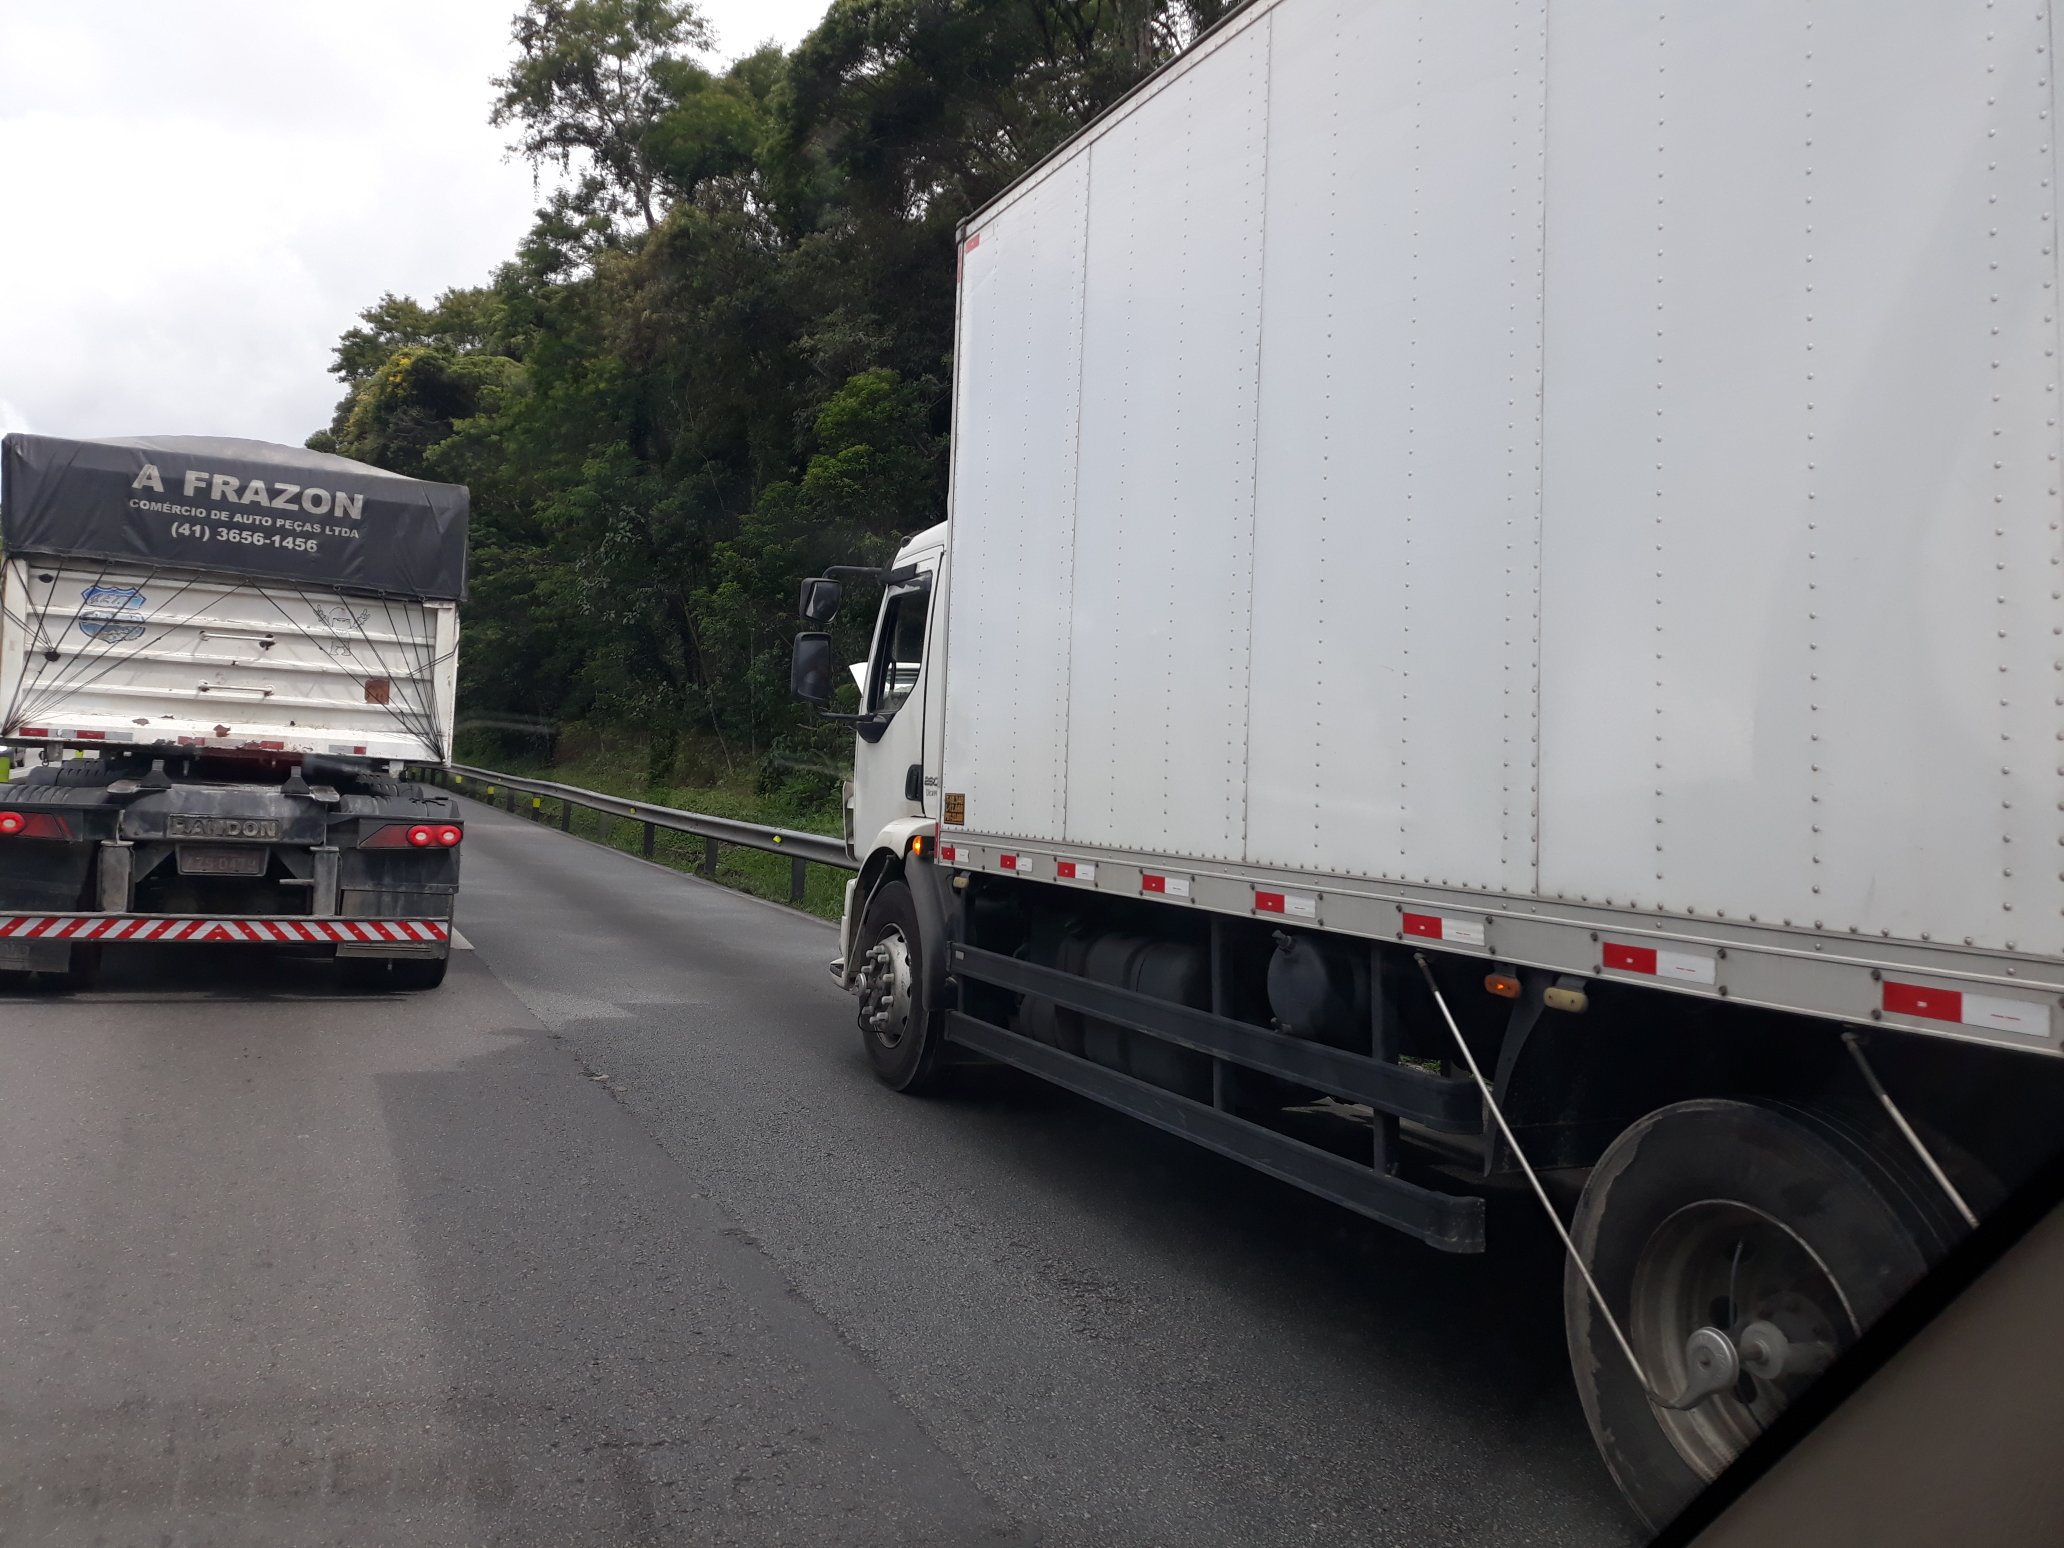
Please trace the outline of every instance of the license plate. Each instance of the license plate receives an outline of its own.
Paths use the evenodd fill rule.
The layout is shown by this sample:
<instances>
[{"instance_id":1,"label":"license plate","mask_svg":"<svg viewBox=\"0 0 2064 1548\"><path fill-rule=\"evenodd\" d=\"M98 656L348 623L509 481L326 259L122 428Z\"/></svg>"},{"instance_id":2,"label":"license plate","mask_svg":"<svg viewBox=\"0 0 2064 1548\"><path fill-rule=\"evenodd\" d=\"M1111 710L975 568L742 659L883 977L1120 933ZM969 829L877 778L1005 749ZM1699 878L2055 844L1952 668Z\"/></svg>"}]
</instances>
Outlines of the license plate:
<instances>
[{"instance_id":1,"label":"license plate","mask_svg":"<svg viewBox=\"0 0 2064 1548\"><path fill-rule=\"evenodd\" d=\"M178 872L183 875L264 876L269 852L257 847L219 847L182 845L177 848Z\"/></svg>"},{"instance_id":2,"label":"license plate","mask_svg":"<svg viewBox=\"0 0 2064 1548\"><path fill-rule=\"evenodd\" d=\"M278 819L253 819L192 815L174 813L168 816L168 836L175 838L230 838L275 840L279 838L280 824Z\"/></svg>"}]
</instances>

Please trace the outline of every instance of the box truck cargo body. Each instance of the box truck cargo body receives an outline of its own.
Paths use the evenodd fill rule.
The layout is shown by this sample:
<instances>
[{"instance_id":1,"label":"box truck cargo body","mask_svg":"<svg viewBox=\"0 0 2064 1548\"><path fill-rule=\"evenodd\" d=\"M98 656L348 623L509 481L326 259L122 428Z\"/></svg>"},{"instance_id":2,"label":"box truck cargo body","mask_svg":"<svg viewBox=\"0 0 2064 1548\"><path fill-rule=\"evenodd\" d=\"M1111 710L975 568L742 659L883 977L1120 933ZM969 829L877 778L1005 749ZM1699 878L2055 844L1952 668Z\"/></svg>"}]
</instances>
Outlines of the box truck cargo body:
<instances>
[{"instance_id":1,"label":"box truck cargo body","mask_svg":"<svg viewBox=\"0 0 2064 1548\"><path fill-rule=\"evenodd\" d=\"M858 712L850 827L858 860L840 961L877 1074L915 1090L970 1052L1019 1066L1455 1251L1485 1247L1479 1184L1539 1168L1581 1185L1565 1292L1574 1376L1606 1462L1646 1520L1673 1515L2059 1139L2064 947L2064 502L2059 495L2056 88L2047 15L1970 5L1637 7L1610 0L1279 0L1247 6L962 227L950 521L909 541L889 571ZM828 635L798 638L797 690L829 704ZM848 575L805 583L803 614L822 628Z\"/></svg>"},{"instance_id":2,"label":"box truck cargo body","mask_svg":"<svg viewBox=\"0 0 2064 1548\"><path fill-rule=\"evenodd\" d=\"M0 742L43 761L0 793L0 973L85 976L104 945L145 940L205 944L259 941L347 958L351 975L377 987L427 986L443 974L463 829L450 798L398 779L402 766L448 760L456 679L457 611L464 589L466 493L307 450L225 438L170 437L88 441L13 434L0 453Z\"/></svg>"}]
</instances>

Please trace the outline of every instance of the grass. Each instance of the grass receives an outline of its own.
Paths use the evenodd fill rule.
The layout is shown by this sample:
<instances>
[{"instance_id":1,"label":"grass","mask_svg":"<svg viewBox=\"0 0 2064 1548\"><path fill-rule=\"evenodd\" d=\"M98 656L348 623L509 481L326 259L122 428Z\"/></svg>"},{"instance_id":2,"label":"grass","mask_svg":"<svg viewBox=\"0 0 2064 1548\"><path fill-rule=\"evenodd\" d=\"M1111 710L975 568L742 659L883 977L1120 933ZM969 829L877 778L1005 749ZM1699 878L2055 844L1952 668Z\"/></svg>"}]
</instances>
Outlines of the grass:
<instances>
[{"instance_id":1,"label":"grass","mask_svg":"<svg viewBox=\"0 0 2064 1548\"><path fill-rule=\"evenodd\" d=\"M562 783L634 800L703 814L835 836L842 830L838 804L792 789L761 791L747 774L655 786L646 781L646 753L642 747L603 744L557 761L481 756L476 765L523 777ZM787 856L731 845L720 845L713 879L752 895L791 904L791 860ZM635 854L642 853L644 824L575 805L569 830L585 839ZM840 918L848 872L823 865L808 865L801 910L830 920ZM708 875L705 839L691 834L656 828L652 860L680 871ZM517 793L517 813L556 827L565 819L562 800ZM458 793L485 797L479 781L467 780ZM495 792L495 804L505 806L506 791ZM459 761L475 762L462 748Z\"/></svg>"}]
</instances>

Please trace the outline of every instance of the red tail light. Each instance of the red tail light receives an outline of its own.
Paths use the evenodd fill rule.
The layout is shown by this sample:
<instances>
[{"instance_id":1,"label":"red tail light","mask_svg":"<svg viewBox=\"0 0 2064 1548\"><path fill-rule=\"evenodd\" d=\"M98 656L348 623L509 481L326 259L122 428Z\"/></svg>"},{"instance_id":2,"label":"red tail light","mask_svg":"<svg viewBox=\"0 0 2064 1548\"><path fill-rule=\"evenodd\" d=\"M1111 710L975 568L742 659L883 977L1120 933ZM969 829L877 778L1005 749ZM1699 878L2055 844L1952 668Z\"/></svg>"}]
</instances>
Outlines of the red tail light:
<instances>
[{"instance_id":1,"label":"red tail light","mask_svg":"<svg viewBox=\"0 0 2064 1548\"><path fill-rule=\"evenodd\" d=\"M386 823L365 832L358 841L358 848L431 850L457 846L461 832L456 826L415 823Z\"/></svg>"},{"instance_id":2,"label":"red tail light","mask_svg":"<svg viewBox=\"0 0 2064 1548\"><path fill-rule=\"evenodd\" d=\"M69 825L60 816L44 813L27 813L9 810L0 812L0 838L17 837L56 839L70 839L72 835Z\"/></svg>"}]
</instances>

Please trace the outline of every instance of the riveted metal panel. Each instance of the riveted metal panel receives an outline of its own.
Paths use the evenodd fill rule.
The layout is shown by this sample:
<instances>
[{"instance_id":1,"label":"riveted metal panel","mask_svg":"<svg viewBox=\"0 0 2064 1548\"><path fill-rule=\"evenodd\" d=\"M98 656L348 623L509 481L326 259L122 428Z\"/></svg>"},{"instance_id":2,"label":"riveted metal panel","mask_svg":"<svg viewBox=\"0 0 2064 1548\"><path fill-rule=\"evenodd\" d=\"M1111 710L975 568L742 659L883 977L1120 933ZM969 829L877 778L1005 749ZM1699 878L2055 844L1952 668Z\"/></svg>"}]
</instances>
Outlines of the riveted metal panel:
<instances>
[{"instance_id":1,"label":"riveted metal panel","mask_svg":"<svg viewBox=\"0 0 2064 1548\"><path fill-rule=\"evenodd\" d=\"M1137 897L1151 874L1188 880L1187 906L1252 914L1258 889L1297 889L1326 928L1383 937L1413 901L1488 920L1486 954L1578 973L1610 972L1593 931L1618 930L1659 962L1689 953L1713 976L1657 988L2024 1047L2014 1028L1924 1025L1878 998L1881 971L2054 999L2064 938L2064 598L2057 468L2055 102L2048 13L1809 0L1643 11L1606 0L1461 6L1274 0L1239 16L980 217L982 235L1088 167L1069 644L1059 661L1028 627L974 672L961 645L1015 606L958 587L949 697L1066 674L1062 838L971 804L964 846L1078 866L1071 884ZM965 347L954 546L985 516L971 496ZM1006 742L1009 800L1022 804L1030 744ZM949 787L1000 777L952 745Z\"/></svg>"},{"instance_id":2,"label":"riveted metal panel","mask_svg":"<svg viewBox=\"0 0 2064 1548\"><path fill-rule=\"evenodd\" d=\"M1261 323L1261 247L1268 88L1268 28L1263 24L1233 37L1154 98L1152 113L1133 114L1091 144L1089 221L1068 750L1068 833L1092 841L1143 839L1175 855L1238 856L1244 844L1255 410Z\"/></svg>"},{"instance_id":3,"label":"riveted metal panel","mask_svg":"<svg viewBox=\"0 0 2064 1548\"><path fill-rule=\"evenodd\" d=\"M1555 9L1550 117L1544 594L1544 891L1556 896L1690 914L2008 947L2014 916L2044 918L2043 951L2059 946L2057 864L2013 864L2055 840L2056 695L2051 678L2055 600L2054 209L2046 16L1958 8L1782 3L1655 11L1577 0Z\"/></svg>"},{"instance_id":4,"label":"riveted metal panel","mask_svg":"<svg viewBox=\"0 0 2064 1548\"><path fill-rule=\"evenodd\" d=\"M1534 881L1534 778L1545 20L1536 0L1482 5L1310 3L1276 11L1255 616L1256 691L1252 710L1250 860L1457 885L1532 888Z\"/></svg>"},{"instance_id":5,"label":"riveted metal panel","mask_svg":"<svg viewBox=\"0 0 2064 1548\"><path fill-rule=\"evenodd\" d=\"M963 241L953 558L949 578L956 628L946 695L947 746L952 749L954 790L966 796L965 808L999 830L1036 838L1060 836L1064 799L1083 289L1087 236L1089 165L1085 157L1066 166Z\"/></svg>"}]
</instances>

